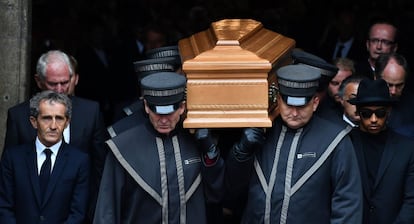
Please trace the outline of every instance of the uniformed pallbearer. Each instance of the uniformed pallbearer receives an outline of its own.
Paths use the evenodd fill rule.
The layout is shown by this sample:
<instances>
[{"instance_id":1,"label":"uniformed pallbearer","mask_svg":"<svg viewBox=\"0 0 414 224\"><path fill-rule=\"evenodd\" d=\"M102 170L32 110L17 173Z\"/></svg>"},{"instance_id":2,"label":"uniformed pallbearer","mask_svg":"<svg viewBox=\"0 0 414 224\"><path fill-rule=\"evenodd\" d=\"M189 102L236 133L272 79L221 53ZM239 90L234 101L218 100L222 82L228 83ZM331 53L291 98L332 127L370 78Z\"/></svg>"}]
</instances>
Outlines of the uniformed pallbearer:
<instances>
[{"instance_id":1,"label":"uniformed pallbearer","mask_svg":"<svg viewBox=\"0 0 414 224\"><path fill-rule=\"evenodd\" d=\"M319 105L319 99L316 94L320 73L303 65L287 65L277 70L279 89L278 99L280 111L280 115L274 122L273 127L264 133L262 129L254 128L245 129L239 142L234 145L229 156L226 161L226 178L229 188L230 198L237 198L247 194L247 202L242 219L242 223L294 223L318 224L339 223L361 223L362 213L362 192L358 166L353 147L348 135L349 129L344 129L318 117L312 115Z\"/></svg>"},{"instance_id":2,"label":"uniformed pallbearer","mask_svg":"<svg viewBox=\"0 0 414 224\"><path fill-rule=\"evenodd\" d=\"M206 203L219 203L223 195L224 163L219 155L219 151L207 129L196 130L195 136L191 135L187 130L182 128L181 116L186 108L184 99L186 80L184 76L171 72L162 72L149 75L141 80L143 91L145 110L149 117L146 122L123 132L107 141L112 153L109 153L106 161L96 209L94 223L108 224L131 223L166 223L170 224L181 223L193 223L202 224L207 222Z\"/></svg>"}]
</instances>

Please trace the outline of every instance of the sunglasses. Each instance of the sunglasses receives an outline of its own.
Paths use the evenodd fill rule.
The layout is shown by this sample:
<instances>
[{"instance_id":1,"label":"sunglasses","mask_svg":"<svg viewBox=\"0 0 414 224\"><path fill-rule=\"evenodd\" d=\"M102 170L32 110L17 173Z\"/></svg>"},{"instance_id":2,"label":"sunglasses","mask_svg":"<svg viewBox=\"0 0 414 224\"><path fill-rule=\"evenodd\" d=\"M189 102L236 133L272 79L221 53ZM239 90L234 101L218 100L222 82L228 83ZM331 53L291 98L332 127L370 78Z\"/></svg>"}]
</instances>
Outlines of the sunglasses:
<instances>
[{"instance_id":1,"label":"sunglasses","mask_svg":"<svg viewBox=\"0 0 414 224\"><path fill-rule=\"evenodd\" d=\"M379 109L373 110L367 109L363 109L359 110L359 112L360 116L364 119L368 119L371 118L372 115L375 114L377 118L383 118L387 115L387 111L386 108L381 108Z\"/></svg>"}]
</instances>

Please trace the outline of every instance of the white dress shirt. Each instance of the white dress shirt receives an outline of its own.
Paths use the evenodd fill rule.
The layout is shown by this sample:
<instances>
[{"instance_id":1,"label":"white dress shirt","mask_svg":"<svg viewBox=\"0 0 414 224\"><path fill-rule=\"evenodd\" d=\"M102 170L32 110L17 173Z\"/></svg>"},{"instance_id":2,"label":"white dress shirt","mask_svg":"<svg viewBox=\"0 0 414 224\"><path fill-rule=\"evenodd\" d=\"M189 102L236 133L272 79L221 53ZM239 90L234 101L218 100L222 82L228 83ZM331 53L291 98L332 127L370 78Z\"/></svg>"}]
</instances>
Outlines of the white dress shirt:
<instances>
[{"instance_id":1,"label":"white dress shirt","mask_svg":"<svg viewBox=\"0 0 414 224\"><path fill-rule=\"evenodd\" d=\"M68 124L68 126L64 129L63 134L63 139L68 145L70 141L70 124Z\"/></svg>"},{"instance_id":2,"label":"white dress shirt","mask_svg":"<svg viewBox=\"0 0 414 224\"><path fill-rule=\"evenodd\" d=\"M37 136L36 138L36 142L35 142L37 158L37 162L38 176L40 173L41 167L43 163L46 159L46 154L44 153L44 149L48 148L52 151L51 158L51 171L52 173L53 169L59 149L62 143L62 140L50 147L47 147L40 142Z\"/></svg>"}]
</instances>

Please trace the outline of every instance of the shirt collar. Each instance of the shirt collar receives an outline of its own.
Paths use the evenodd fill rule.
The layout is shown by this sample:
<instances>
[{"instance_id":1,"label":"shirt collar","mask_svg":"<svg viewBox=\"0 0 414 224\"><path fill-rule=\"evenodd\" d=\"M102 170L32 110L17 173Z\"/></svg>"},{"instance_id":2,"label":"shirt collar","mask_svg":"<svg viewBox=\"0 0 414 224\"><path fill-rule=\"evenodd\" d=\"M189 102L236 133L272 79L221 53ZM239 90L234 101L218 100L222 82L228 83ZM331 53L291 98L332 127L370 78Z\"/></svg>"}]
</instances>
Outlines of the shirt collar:
<instances>
[{"instance_id":1,"label":"shirt collar","mask_svg":"<svg viewBox=\"0 0 414 224\"><path fill-rule=\"evenodd\" d=\"M38 138L39 137L36 137L36 141L35 143L36 147L36 151L38 155L42 153L45 148L49 148L55 156L58 152L60 147L62 144L62 140L61 140L55 144L50 147L47 147L43 144L42 144Z\"/></svg>"},{"instance_id":2,"label":"shirt collar","mask_svg":"<svg viewBox=\"0 0 414 224\"><path fill-rule=\"evenodd\" d=\"M356 124L352 121L344 114L343 115L343 120L353 128L358 127L358 124Z\"/></svg>"}]
</instances>

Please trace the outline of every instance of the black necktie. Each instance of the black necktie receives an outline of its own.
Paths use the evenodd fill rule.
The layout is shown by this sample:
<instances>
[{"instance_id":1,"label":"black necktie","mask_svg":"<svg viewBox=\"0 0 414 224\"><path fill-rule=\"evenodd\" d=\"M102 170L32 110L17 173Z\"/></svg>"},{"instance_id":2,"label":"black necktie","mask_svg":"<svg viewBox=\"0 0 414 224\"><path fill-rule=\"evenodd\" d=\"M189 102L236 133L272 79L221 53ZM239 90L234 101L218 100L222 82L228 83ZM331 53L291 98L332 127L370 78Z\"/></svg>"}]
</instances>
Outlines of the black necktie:
<instances>
[{"instance_id":1,"label":"black necktie","mask_svg":"<svg viewBox=\"0 0 414 224\"><path fill-rule=\"evenodd\" d=\"M336 54L335 59L343 57L342 56L342 51L344 47L343 43L342 45L341 43L338 47Z\"/></svg>"},{"instance_id":2,"label":"black necktie","mask_svg":"<svg viewBox=\"0 0 414 224\"><path fill-rule=\"evenodd\" d=\"M44 152L46 155L46 159L43 163L41 168L39 177L41 194L42 194L42 199L43 197L47 187L50 175L51 167L51 157L52 151L48 148L47 147L44 151Z\"/></svg>"}]
</instances>

